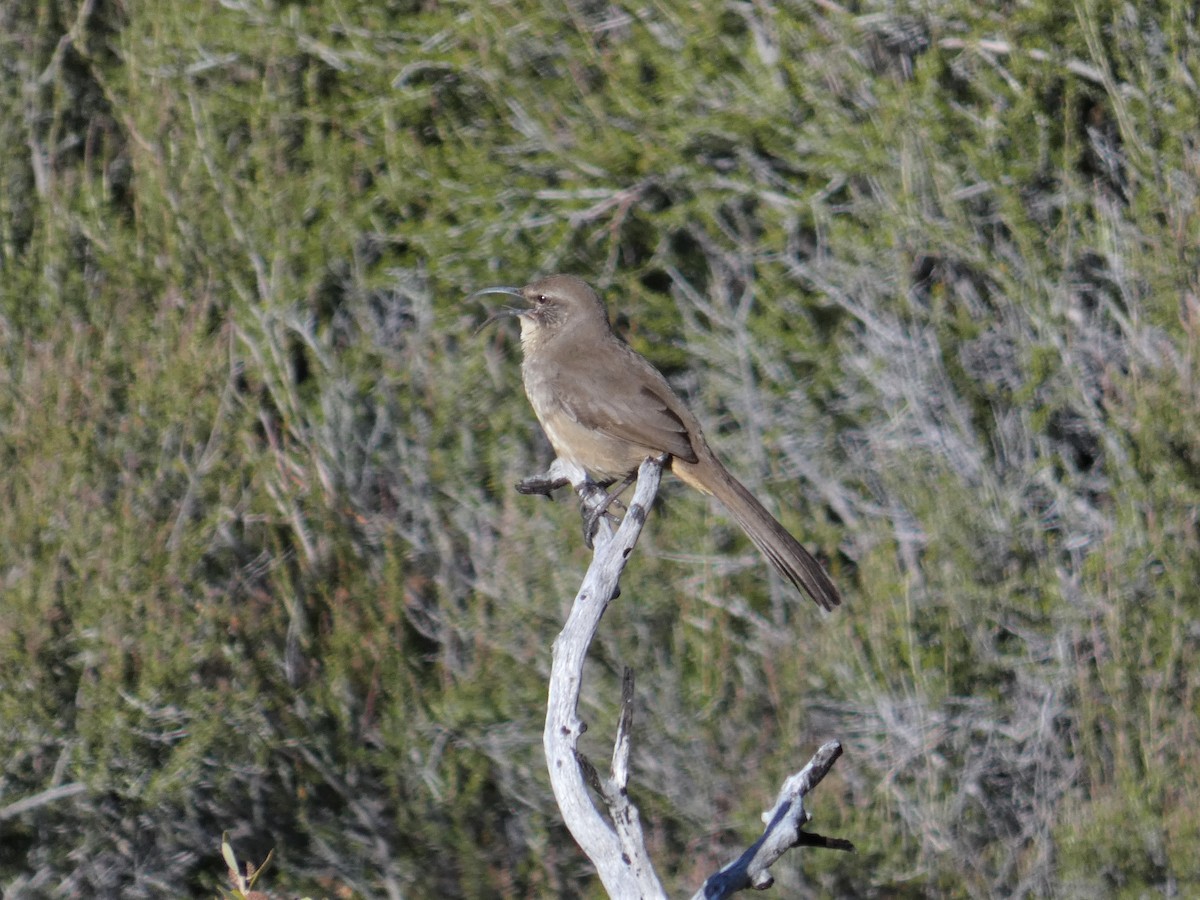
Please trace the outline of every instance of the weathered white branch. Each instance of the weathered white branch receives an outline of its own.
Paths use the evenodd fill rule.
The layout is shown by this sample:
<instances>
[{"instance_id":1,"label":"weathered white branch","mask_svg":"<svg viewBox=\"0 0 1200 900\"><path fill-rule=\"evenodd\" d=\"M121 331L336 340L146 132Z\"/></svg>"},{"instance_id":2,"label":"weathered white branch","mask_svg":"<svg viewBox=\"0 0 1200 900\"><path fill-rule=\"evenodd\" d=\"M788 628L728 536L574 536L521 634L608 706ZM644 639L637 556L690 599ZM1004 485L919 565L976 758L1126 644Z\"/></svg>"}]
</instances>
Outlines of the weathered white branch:
<instances>
[{"instance_id":1,"label":"weathered white branch","mask_svg":"<svg viewBox=\"0 0 1200 900\"><path fill-rule=\"evenodd\" d=\"M833 849L852 850L850 842L813 835L800 830L810 817L804 808L803 797L822 780L843 751L839 741L829 741L821 747L805 767L785 781L773 808L763 816L766 827L762 836L738 858L707 879L691 900L716 900L728 897L746 888L761 890L770 887L773 882L769 869L788 849L798 846L821 846Z\"/></svg>"},{"instance_id":2,"label":"weathered white branch","mask_svg":"<svg viewBox=\"0 0 1200 900\"><path fill-rule=\"evenodd\" d=\"M623 898L666 898L643 843L636 809L627 798L624 781L628 772L628 733L618 743L615 759L619 779L609 779L610 790L601 788L610 804L613 798L624 801L613 814L619 826L616 832L592 803L577 748L584 726L577 713L585 656L607 605L616 593L620 574L640 534L649 507L657 491L663 462L649 459L642 464L632 500L615 535L606 521L595 536L595 553L562 632L555 641L543 743L554 794L569 830L594 865L609 896Z\"/></svg>"},{"instance_id":3,"label":"weathered white branch","mask_svg":"<svg viewBox=\"0 0 1200 900\"><path fill-rule=\"evenodd\" d=\"M631 754L634 689L633 671L627 668L624 674L622 696L622 709L615 742L612 765L612 776L596 785L607 806L615 828L623 854L636 864L647 869L648 877L644 879L643 888L648 887L652 878L658 893L647 892L640 895L647 897L665 896L655 873L646 848L638 810L628 796L629 760Z\"/></svg>"},{"instance_id":4,"label":"weathered white branch","mask_svg":"<svg viewBox=\"0 0 1200 900\"><path fill-rule=\"evenodd\" d=\"M611 522L603 519L595 537L595 553L563 629L555 641L543 742L554 795L570 832L595 866L609 897L667 900L647 851L637 809L628 796L634 691L632 671L625 671L621 715L613 754L611 778L603 779L578 751L578 741L587 726L577 717L585 656L607 605L618 593L619 577L639 537L649 507L656 495L664 459L648 459L640 466L636 489L627 511L615 533ZM807 766L786 781L773 808L763 818L768 823L763 835L740 857L709 878L692 900L712 900L727 897L746 888L764 889L774 883L768 868L788 849L798 846L819 846L852 850L850 843L801 831L808 818L802 799L825 775L841 753L841 745L834 740L823 745ZM526 492L546 493L564 482L563 473L552 471L548 477L522 483ZM573 483L587 507L594 509L608 501L606 495L589 484ZM605 801L612 824L597 809L588 791L589 784Z\"/></svg>"}]
</instances>

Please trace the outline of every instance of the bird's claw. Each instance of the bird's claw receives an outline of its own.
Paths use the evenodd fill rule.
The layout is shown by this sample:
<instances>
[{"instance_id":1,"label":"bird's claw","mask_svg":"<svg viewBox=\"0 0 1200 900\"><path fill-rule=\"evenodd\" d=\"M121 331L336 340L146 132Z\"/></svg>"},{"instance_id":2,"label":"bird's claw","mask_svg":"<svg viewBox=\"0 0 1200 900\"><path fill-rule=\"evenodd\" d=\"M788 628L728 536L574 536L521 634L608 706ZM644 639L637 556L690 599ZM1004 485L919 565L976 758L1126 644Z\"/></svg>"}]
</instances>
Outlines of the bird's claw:
<instances>
[{"instance_id":1,"label":"bird's claw","mask_svg":"<svg viewBox=\"0 0 1200 900\"><path fill-rule=\"evenodd\" d=\"M610 512L609 508L615 501L615 496L609 493L599 485L590 482L579 488L581 495L581 511L584 545L590 550L594 549L594 538L599 529L601 521L606 517L616 521L617 517Z\"/></svg>"}]
</instances>

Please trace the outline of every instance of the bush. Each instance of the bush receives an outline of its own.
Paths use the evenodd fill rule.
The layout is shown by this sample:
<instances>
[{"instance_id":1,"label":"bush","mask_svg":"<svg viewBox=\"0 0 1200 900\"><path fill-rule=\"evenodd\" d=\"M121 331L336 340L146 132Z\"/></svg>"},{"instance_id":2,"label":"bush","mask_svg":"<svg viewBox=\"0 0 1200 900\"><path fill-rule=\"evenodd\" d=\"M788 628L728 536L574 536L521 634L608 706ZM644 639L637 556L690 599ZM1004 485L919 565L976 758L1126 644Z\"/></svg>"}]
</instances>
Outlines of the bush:
<instances>
[{"instance_id":1,"label":"bush","mask_svg":"<svg viewBox=\"0 0 1200 900\"><path fill-rule=\"evenodd\" d=\"M1196 19L1187 4L1034 3L997 12L952 0L925 6L494 4L80 4L40 0L1 11L0 410L4 527L0 529L0 881L7 895L211 896L228 883L214 837L228 830L243 859L276 854L271 889L316 895L593 896L597 888L552 806L538 744L549 647L584 561L573 502L538 503L509 489L549 460L519 385L511 332L472 333L487 311L462 299L474 288L573 270L602 288L618 328L686 394L719 452L827 562L847 601L828 619L800 606L723 516L694 495L669 488L602 630L587 691L596 754L605 754L623 665L638 670L637 797L669 887L682 893L742 846L781 778L830 736L848 747L822 798L820 830L855 840L857 856L806 854L779 881L849 896L1139 895L1194 886L1198 539L1200 406L1194 369L1199 317Z\"/></svg>"}]
</instances>

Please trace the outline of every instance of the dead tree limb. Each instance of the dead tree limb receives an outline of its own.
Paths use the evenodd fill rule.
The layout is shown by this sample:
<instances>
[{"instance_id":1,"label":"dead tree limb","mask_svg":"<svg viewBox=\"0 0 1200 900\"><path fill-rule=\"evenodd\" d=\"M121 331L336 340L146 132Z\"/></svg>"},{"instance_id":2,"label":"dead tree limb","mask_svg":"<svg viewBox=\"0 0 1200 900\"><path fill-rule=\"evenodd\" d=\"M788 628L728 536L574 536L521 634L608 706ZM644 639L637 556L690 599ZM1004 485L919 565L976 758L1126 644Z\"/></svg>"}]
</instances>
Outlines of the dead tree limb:
<instances>
[{"instance_id":1,"label":"dead tree limb","mask_svg":"<svg viewBox=\"0 0 1200 900\"><path fill-rule=\"evenodd\" d=\"M831 849L854 850L850 842L801 831L802 827L811 817L804 808L803 797L822 780L843 751L839 741L829 741L821 747L805 767L787 779L780 791L774 807L762 816L766 825L763 835L738 858L707 879L691 900L719 900L747 888L762 890L771 886L774 880L768 869L789 849L799 846L819 846Z\"/></svg>"},{"instance_id":2,"label":"dead tree limb","mask_svg":"<svg viewBox=\"0 0 1200 900\"><path fill-rule=\"evenodd\" d=\"M635 492L619 527L597 514L600 526L595 537L595 553L564 626L554 644L547 713L543 741L553 791L567 827L596 868L609 897L667 900L647 850L637 809L628 796L634 691L632 671L625 671L621 714L613 756L611 777L603 778L578 750L578 742L586 727L577 714L585 658L607 605L619 592L619 577L637 541L658 488L664 459L647 459L639 469ZM819 783L842 752L839 742L831 741L821 747L807 766L786 781L773 808L763 816L767 826L762 836L736 860L708 878L693 900L716 900L748 888L764 889L774 883L768 868L788 849L802 845L852 850L850 843L801 831L808 818L802 798ZM586 508L602 512L608 495L575 483ZM588 792L589 785L603 800L610 817L602 816Z\"/></svg>"},{"instance_id":3,"label":"dead tree limb","mask_svg":"<svg viewBox=\"0 0 1200 900\"><path fill-rule=\"evenodd\" d=\"M648 459L641 465L636 490L619 528L612 535L610 523L604 522L595 538L595 553L562 632L554 642L548 706L543 742L554 795L570 831L596 868L604 886L612 898L666 898L642 840L637 810L629 800L623 784L628 772L628 739L619 740L614 762L621 775L609 780L616 800L623 801L614 820L622 825L616 831L595 807L588 792L584 768L577 747L585 726L577 715L585 656L607 605L617 591L620 574L640 534L648 510L659 487L662 462ZM610 792L601 790L608 801Z\"/></svg>"}]
</instances>

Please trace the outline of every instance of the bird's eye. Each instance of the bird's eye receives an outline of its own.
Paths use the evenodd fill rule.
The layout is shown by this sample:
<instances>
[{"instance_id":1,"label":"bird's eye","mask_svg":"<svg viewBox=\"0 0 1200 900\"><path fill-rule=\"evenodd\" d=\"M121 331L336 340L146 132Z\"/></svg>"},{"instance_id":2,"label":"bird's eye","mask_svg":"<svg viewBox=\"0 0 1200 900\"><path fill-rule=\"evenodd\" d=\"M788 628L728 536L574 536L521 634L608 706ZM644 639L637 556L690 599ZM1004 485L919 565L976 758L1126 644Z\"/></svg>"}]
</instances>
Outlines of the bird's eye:
<instances>
[{"instance_id":1,"label":"bird's eye","mask_svg":"<svg viewBox=\"0 0 1200 900\"><path fill-rule=\"evenodd\" d=\"M535 298L535 302L539 305L543 305L548 301L548 297L544 294L538 294Z\"/></svg>"}]
</instances>

